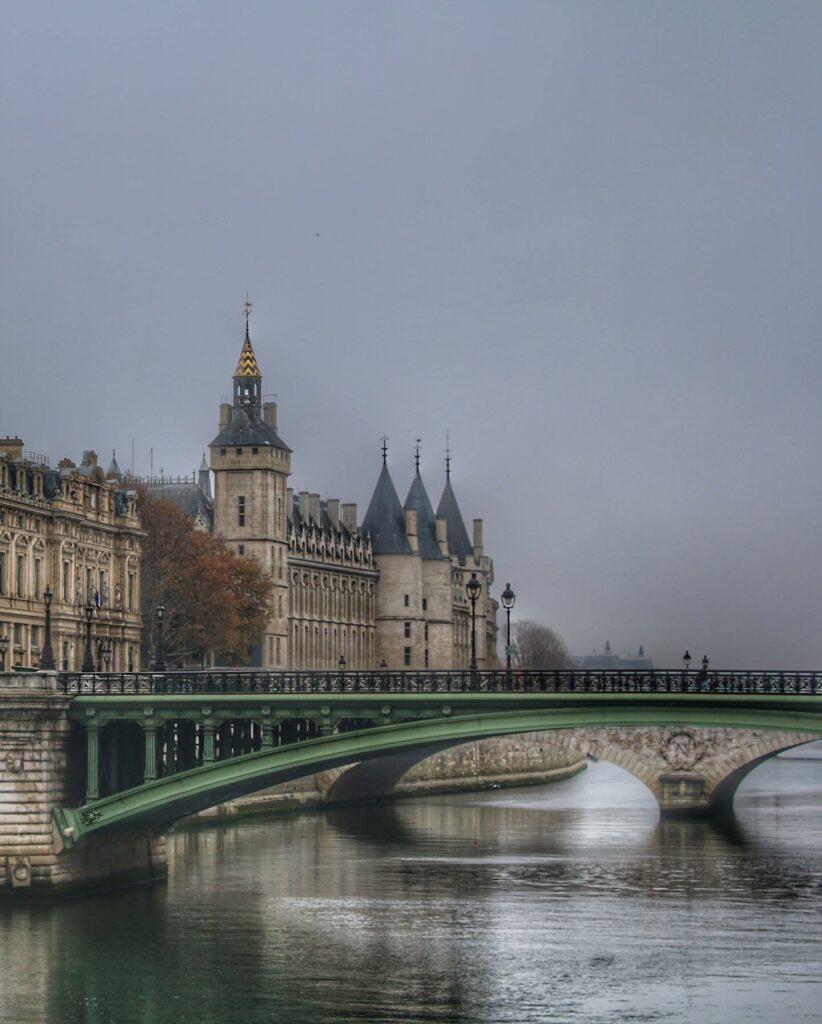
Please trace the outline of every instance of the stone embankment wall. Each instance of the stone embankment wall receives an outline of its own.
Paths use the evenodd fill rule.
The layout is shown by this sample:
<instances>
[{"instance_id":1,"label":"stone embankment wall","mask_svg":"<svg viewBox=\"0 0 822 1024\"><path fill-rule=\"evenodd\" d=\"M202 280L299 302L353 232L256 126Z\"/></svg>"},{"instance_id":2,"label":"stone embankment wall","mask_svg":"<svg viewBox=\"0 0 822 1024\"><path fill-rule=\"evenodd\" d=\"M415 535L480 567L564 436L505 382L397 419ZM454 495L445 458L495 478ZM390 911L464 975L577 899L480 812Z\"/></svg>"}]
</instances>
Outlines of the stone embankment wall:
<instances>
[{"instance_id":1,"label":"stone embankment wall","mask_svg":"<svg viewBox=\"0 0 822 1024\"><path fill-rule=\"evenodd\" d=\"M57 690L55 673L0 674L0 897L52 896L79 890L99 889L165 876L167 867L165 835L154 836L146 833L81 846L66 852L52 825L52 808L77 803L80 796L73 791L80 772L68 768L71 751L71 729L67 716L68 698Z\"/></svg>"},{"instance_id":2,"label":"stone embankment wall","mask_svg":"<svg viewBox=\"0 0 822 1024\"><path fill-rule=\"evenodd\" d=\"M567 778L585 769L586 756L578 750L571 751L559 745L552 734L531 733L466 743L427 758L410 768L389 795L402 797L543 783ZM342 768L316 774L268 789L252 796L224 804L205 812L203 816L240 814L326 805L333 803L328 793L346 770Z\"/></svg>"}]
</instances>

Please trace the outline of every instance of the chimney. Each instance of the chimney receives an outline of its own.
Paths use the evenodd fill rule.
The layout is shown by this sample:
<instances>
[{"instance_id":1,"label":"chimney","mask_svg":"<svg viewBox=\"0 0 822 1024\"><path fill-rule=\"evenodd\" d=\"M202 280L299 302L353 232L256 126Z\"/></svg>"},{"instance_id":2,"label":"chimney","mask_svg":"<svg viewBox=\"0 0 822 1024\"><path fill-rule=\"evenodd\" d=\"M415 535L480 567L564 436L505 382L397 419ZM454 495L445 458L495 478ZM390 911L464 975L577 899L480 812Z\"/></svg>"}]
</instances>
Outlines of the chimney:
<instances>
[{"instance_id":1,"label":"chimney","mask_svg":"<svg viewBox=\"0 0 822 1024\"><path fill-rule=\"evenodd\" d=\"M473 519L473 542L474 556L477 560L483 555L483 523L482 519Z\"/></svg>"},{"instance_id":2,"label":"chimney","mask_svg":"<svg viewBox=\"0 0 822 1024\"><path fill-rule=\"evenodd\" d=\"M274 402L266 402L263 406L263 420L269 427L275 430L277 429L277 404Z\"/></svg>"},{"instance_id":3,"label":"chimney","mask_svg":"<svg viewBox=\"0 0 822 1024\"><path fill-rule=\"evenodd\" d=\"M310 502L311 518L316 525L320 525L321 521L321 498L319 493L312 493L310 495Z\"/></svg>"},{"instance_id":4,"label":"chimney","mask_svg":"<svg viewBox=\"0 0 822 1024\"><path fill-rule=\"evenodd\" d=\"M23 440L16 436L12 437L8 436L0 440L0 453L8 454L13 459L21 459L23 454Z\"/></svg>"},{"instance_id":5,"label":"chimney","mask_svg":"<svg viewBox=\"0 0 822 1024\"><path fill-rule=\"evenodd\" d=\"M84 466L91 466L96 467L98 458L97 453L92 450L84 450L82 464Z\"/></svg>"},{"instance_id":6,"label":"chimney","mask_svg":"<svg viewBox=\"0 0 822 1024\"><path fill-rule=\"evenodd\" d=\"M343 525L349 532L353 533L357 531L357 507L356 503L342 503L341 507L342 521Z\"/></svg>"},{"instance_id":7,"label":"chimney","mask_svg":"<svg viewBox=\"0 0 822 1024\"><path fill-rule=\"evenodd\" d=\"M445 558L449 557L448 543L447 538L447 530L448 522L446 517L442 516L438 516L436 520L436 535L441 555Z\"/></svg>"},{"instance_id":8,"label":"chimney","mask_svg":"<svg viewBox=\"0 0 822 1024\"><path fill-rule=\"evenodd\" d=\"M229 425L231 418L232 406L227 403L221 403L220 408L219 430L221 431Z\"/></svg>"},{"instance_id":9,"label":"chimney","mask_svg":"<svg viewBox=\"0 0 822 1024\"><path fill-rule=\"evenodd\" d=\"M327 501L327 511L330 522L334 529L339 529L340 511L340 500L329 498Z\"/></svg>"},{"instance_id":10,"label":"chimney","mask_svg":"<svg viewBox=\"0 0 822 1024\"><path fill-rule=\"evenodd\" d=\"M304 525L308 524L310 517L310 507L309 492L301 491L299 493L299 510L300 516Z\"/></svg>"},{"instance_id":11,"label":"chimney","mask_svg":"<svg viewBox=\"0 0 822 1024\"><path fill-rule=\"evenodd\" d=\"M418 553L419 549L417 531L417 512L413 509L409 509L405 511L405 531L410 546L413 553Z\"/></svg>"}]
</instances>

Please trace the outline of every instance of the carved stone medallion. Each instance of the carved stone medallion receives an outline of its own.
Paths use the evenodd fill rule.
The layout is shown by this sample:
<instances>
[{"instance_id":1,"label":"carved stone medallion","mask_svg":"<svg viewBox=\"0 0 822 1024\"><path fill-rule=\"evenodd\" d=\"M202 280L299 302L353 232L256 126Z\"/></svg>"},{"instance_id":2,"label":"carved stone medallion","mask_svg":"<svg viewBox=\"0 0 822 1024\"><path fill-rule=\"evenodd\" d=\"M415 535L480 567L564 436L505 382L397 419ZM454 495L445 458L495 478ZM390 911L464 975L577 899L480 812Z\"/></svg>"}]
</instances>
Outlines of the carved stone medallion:
<instances>
[{"instance_id":1,"label":"carved stone medallion","mask_svg":"<svg viewBox=\"0 0 822 1024\"><path fill-rule=\"evenodd\" d=\"M697 735L689 730L681 729L668 732L660 748L661 755L672 768L678 770L687 770L692 768L704 757L705 751L704 743Z\"/></svg>"}]
</instances>

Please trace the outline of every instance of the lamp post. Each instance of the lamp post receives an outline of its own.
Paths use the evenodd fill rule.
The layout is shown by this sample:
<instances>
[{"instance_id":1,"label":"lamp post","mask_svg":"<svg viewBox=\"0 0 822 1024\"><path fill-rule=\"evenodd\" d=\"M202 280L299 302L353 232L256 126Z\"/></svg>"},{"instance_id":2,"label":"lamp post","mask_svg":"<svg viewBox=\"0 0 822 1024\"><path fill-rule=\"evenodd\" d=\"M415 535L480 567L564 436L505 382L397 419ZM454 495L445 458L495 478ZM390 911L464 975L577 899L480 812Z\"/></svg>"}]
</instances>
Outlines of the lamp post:
<instances>
[{"instance_id":1,"label":"lamp post","mask_svg":"<svg viewBox=\"0 0 822 1024\"><path fill-rule=\"evenodd\" d=\"M475 606L482 589L480 581L476 578L476 573L472 573L472 575L466 586L466 590L468 597L471 602L471 654L470 669L473 676L477 673L476 641Z\"/></svg>"},{"instance_id":2,"label":"lamp post","mask_svg":"<svg viewBox=\"0 0 822 1024\"><path fill-rule=\"evenodd\" d=\"M702 657L701 666L702 670L700 679L701 683L701 688L704 690L710 690L708 671L710 662L706 654Z\"/></svg>"},{"instance_id":3,"label":"lamp post","mask_svg":"<svg viewBox=\"0 0 822 1024\"><path fill-rule=\"evenodd\" d=\"M93 673L96 671L92 648L92 620L94 612L94 605L90 601L84 610L86 621L86 636L84 656L81 668L81 673Z\"/></svg>"},{"instance_id":4,"label":"lamp post","mask_svg":"<svg viewBox=\"0 0 822 1024\"><path fill-rule=\"evenodd\" d=\"M45 631L44 642L41 656L40 669L44 670L53 671L57 669L52 647L51 634L51 605L53 595L49 585L44 592L43 597L45 604Z\"/></svg>"},{"instance_id":5,"label":"lamp post","mask_svg":"<svg viewBox=\"0 0 822 1024\"><path fill-rule=\"evenodd\" d=\"M110 669L110 665L112 654L112 639L106 638L101 645L100 651L105 668L104 670L107 674Z\"/></svg>"},{"instance_id":6,"label":"lamp post","mask_svg":"<svg viewBox=\"0 0 822 1024\"><path fill-rule=\"evenodd\" d=\"M515 603L516 596L508 582L505 589L501 595L501 601L506 613L507 623L506 646L506 670L510 674L512 667L512 651L511 642L510 619L511 611Z\"/></svg>"},{"instance_id":7,"label":"lamp post","mask_svg":"<svg viewBox=\"0 0 822 1024\"><path fill-rule=\"evenodd\" d=\"M0 671L5 672L6 670L6 657L9 647L9 640L7 636L0 636Z\"/></svg>"},{"instance_id":8,"label":"lamp post","mask_svg":"<svg viewBox=\"0 0 822 1024\"><path fill-rule=\"evenodd\" d=\"M157 608L157 644L154 667L155 671L160 672L166 671L166 667L163 646L163 629L165 610L164 604L160 604Z\"/></svg>"},{"instance_id":9,"label":"lamp post","mask_svg":"<svg viewBox=\"0 0 822 1024\"><path fill-rule=\"evenodd\" d=\"M688 649L687 648L682 658L683 662L685 671L684 675L685 679L685 688L687 691L688 683L688 676L690 664L692 659Z\"/></svg>"}]
</instances>

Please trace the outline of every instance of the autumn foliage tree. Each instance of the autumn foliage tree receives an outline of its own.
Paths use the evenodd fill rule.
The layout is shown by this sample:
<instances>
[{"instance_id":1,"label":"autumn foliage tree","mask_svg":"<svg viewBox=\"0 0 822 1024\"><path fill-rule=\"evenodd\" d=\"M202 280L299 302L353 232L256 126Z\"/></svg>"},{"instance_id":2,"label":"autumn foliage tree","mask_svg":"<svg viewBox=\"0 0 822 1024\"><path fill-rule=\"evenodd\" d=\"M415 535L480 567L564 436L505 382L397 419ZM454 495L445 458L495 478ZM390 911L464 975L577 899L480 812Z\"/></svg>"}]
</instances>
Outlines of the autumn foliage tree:
<instances>
[{"instance_id":1,"label":"autumn foliage tree","mask_svg":"<svg viewBox=\"0 0 822 1024\"><path fill-rule=\"evenodd\" d=\"M512 631L513 660L516 668L545 669L569 669L574 667L574 662L564 642L558 634L548 627L530 620L520 620L513 625Z\"/></svg>"},{"instance_id":2,"label":"autumn foliage tree","mask_svg":"<svg viewBox=\"0 0 822 1024\"><path fill-rule=\"evenodd\" d=\"M239 557L220 539L196 528L193 519L167 499L150 500L141 488L140 513L145 536L141 563L142 605L145 644L150 660L155 656L157 639L157 607L164 605L163 646L168 666L208 665L213 657L223 664L247 664L251 646L261 641L271 608L272 579L256 559Z\"/></svg>"}]
</instances>

